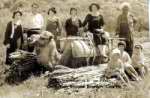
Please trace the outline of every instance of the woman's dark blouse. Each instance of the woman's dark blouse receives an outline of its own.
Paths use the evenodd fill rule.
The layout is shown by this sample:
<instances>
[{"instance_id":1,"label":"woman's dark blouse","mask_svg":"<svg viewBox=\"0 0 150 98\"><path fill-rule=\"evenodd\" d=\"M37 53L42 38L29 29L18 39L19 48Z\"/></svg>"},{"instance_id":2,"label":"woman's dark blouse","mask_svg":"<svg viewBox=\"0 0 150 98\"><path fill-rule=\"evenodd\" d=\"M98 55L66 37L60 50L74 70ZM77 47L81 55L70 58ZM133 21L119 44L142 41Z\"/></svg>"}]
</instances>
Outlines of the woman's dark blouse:
<instances>
[{"instance_id":1,"label":"woman's dark blouse","mask_svg":"<svg viewBox=\"0 0 150 98\"><path fill-rule=\"evenodd\" d=\"M79 29L82 25L82 23L80 19L75 20L77 21L72 21L72 20L70 17L68 20L67 18L65 25L65 29L68 37L69 36L78 36L78 33Z\"/></svg>"},{"instance_id":2,"label":"woman's dark blouse","mask_svg":"<svg viewBox=\"0 0 150 98\"><path fill-rule=\"evenodd\" d=\"M12 30L12 21L11 21L7 24L6 33L5 31L5 36L3 44L6 45L10 43L11 42L12 43L17 43L17 41L20 37L21 39L21 43L23 43L23 32L22 27L23 26L19 25L14 29L14 34L13 38L10 38L11 35L13 31ZM12 42L12 41L13 41L14 42Z\"/></svg>"},{"instance_id":3,"label":"woman's dark blouse","mask_svg":"<svg viewBox=\"0 0 150 98\"><path fill-rule=\"evenodd\" d=\"M88 30L93 33L97 33L95 31L95 29L101 29L101 28L104 24L103 16L101 15L97 16L93 16L90 14L88 14L85 19L83 23L83 26L86 26L88 23Z\"/></svg>"},{"instance_id":4,"label":"woman's dark blouse","mask_svg":"<svg viewBox=\"0 0 150 98\"><path fill-rule=\"evenodd\" d=\"M87 27L88 31L91 31L89 32L93 33L93 39L96 46L100 45L101 44L106 44L106 40L101 36L97 35L97 33L100 33L95 30L97 29L101 29L102 27L103 25L104 27L104 23L103 16L101 15L97 16L93 16L90 14L88 14L85 19L83 23L83 27L85 27L88 23L88 29Z\"/></svg>"}]
</instances>

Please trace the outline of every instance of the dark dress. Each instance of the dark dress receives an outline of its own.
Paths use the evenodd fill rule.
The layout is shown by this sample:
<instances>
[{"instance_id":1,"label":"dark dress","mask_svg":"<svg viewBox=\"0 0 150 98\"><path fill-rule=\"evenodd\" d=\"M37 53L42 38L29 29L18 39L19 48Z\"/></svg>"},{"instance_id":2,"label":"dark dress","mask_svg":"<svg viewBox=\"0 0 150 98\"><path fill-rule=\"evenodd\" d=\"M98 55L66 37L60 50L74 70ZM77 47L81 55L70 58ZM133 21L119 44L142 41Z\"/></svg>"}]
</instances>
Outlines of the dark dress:
<instances>
[{"instance_id":1,"label":"dark dress","mask_svg":"<svg viewBox=\"0 0 150 98\"><path fill-rule=\"evenodd\" d=\"M78 33L80 27L82 26L81 20L80 19L76 19L76 21L72 21L72 20L70 17L68 20L67 18L65 25L65 29L68 37L69 36L78 36L79 35L79 31Z\"/></svg>"},{"instance_id":2,"label":"dark dress","mask_svg":"<svg viewBox=\"0 0 150 98\"><path fill-rule=\"evenodd\" d=\"M14 27L14 33L12 36L13 30L13 26L14 26L16 25L12 23L12 21L10 21L7 25L7 27L5 33L5 37L3 43L4 45L8 45L9 43L10 47L8 49L7 47L6 56L6 64L11 64L12 63L10 59L9 58L9 54L16 51L16 49L21 49L22 48L23 40L23 33L22 26L21 25L17 25L18 26ZM20 45L18 43L19 41Z\"/></svg>"},{"instance_id":3,"label":"dark dress","mask_svg":"<svg viewBox=\"0 0 150 98\"><path fill-rule=\"evenodd\" d=\"M54 20L52 20L48 19L46 27L46 30L50 32L54 35L54 38L56 42L56 45L59 52L60 48L60 45L59 38L61 35L61 24L59 22L59 18L58 18Z\"/></svg>"},{"instance_id":4,"label":"dark dress","mask_svg":"<svg viewBox=\"0 0 150 98\"><path fill-rule=\"evenodd\" d=\"M95 30L97 29L101 29L102 27L103 25L104 27L104 23L103 16L101 15L97 16L93 16L90 14L88 14L85 19L83 23L83 26L86 26L88 23L88 32L89 30L92 34L93 33L94 42L96 46L97 46L104 43L105 42L101 40L103 40L99 34L100 33Z\"/></svg>"},{"instance_id":5,"label":"dark dress","mask_svg":"<svg viewBox=\"0 0 150 98\"><path fill-rule=\"evenodd\" d=\"M61 33L61 28L59 23L59 20L57 19L56 20L49 20L47 21L46 30L50 32L53 33L54 36L55 36L55 39L57 39L58 36L60 36L60 33ZM57 29L59 29L57 30ZM58 31L59 30L59 31Z\"/></svg>"}]
</instances>

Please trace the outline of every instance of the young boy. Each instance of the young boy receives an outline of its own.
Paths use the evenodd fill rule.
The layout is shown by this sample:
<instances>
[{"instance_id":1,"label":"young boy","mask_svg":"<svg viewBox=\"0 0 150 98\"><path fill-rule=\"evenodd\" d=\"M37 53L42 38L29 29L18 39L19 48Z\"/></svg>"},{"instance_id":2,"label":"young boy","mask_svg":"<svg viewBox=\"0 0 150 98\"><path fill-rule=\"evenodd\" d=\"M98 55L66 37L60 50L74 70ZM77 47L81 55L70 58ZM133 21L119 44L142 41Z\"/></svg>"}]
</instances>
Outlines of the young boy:
<instances>
[{"instance_id":1,"label":"young boy","mask_svg":"<svg viewBox=\"0 0 150 98\"><path fill-rule=\"evenodd\" d=\"M147 68L144 63L144 55L142 51L143 48L142 45L138 44L137 43L134 47L134 49L132 57L132 64L135 69L139 75L140 76L143 78L144 78L144 75L147 70Z\"/></svg>"}]
</instances>

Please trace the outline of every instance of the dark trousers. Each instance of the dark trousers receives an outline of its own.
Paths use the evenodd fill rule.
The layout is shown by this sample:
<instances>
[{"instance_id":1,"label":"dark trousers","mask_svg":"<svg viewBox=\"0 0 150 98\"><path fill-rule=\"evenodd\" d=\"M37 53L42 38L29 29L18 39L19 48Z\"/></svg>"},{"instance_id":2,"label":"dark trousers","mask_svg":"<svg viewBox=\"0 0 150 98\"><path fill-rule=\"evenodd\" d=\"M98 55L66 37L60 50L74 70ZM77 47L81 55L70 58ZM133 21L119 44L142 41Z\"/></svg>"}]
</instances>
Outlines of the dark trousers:
<instances>
[{"instance_id":1,"label":"dark trousers","mask_svg":"<svg viewBox=\"0 0 150 98\"><path fill-rule=\"evenodd\" d=\"M125 51L130 55L131 58L133 51L133 46L134 48L133 44L133 41L125 41L126 45Z\"/></svg>"}]
</instances>

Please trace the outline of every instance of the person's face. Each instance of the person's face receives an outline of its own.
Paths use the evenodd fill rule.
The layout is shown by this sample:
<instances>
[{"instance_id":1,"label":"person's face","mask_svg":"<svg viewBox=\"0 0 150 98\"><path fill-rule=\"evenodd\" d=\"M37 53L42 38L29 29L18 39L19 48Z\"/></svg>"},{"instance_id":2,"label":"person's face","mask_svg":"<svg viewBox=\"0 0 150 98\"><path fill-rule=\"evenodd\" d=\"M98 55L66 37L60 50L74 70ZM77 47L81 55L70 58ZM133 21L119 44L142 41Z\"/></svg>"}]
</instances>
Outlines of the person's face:
<instances>
[{"instance_id":1,"label":"person's face","mask_svg":"<svg viewBox=\"0 0 150 98\"><path fill-rule=\"evenodd\" d=\"M49 12L49 16L54 16L56 14L54 12L50 10Z\"/></svg>"},{"instance_id":2,"label":"person's face","mask_svg":"<svg viewBox=\"0 0 150 98\"><path fill-rule=\"evenodd\" d=\"M16 21L17 20L21 19L21 17L20 13L16 13L15 16Z\"/></svg>"},{"instance_id":3,"label":"person's face","mask_svg":"<svg viewBox=\"0 0 150 98\"><path fill-rule=\"evenodd\" d=\"M138 53L137 54L141 52L141 48L139 47L135 47L134 49L134 53Z\"/></svg>"},{"instance_id":4,"label":"person's face","mask_svg":"<svg viewBox=\"0 0 150 98\"><path fill-rule=\"evenodd\" d=\"M94 4L92 7L92 12L94 12L98 11L98 9Z\"/></svg>"},{"instance_id":5,"label":"person's face","mask_svg":"<svg viewBox=\"0 0 150 98\"><path fill-rule=\"evenodd\" d=\"M72 10L71 12L71 16L76 16L77 15L77 11L76 10Z\"/></svg>"},{"instance_id":6,"label":"person's face","mask_svg":"<svg viewBox=\"0 0 150 98\"><path fill-rule=\"evenodd\" d=\"M124 51L125 48L124 45L119 45L119 47L118 47L120 51Z\"/></svg>"},{"instance_id":7,"label":"person's face","mask_svg":"<svg viewBox=\"0 0 150 98\"><path fill-rule=\"evenodd\" d=\"M32 13L34 13L34 14L38 12L38 6L34 5L32 7Z\"/></svg>"},{"instance_id":8,"label":"person's face","mask_svg":"<svg viewBox=\"0 0 150 98\"><path fill-rule=\"evenodd\" d=\"M122 10L124 14L128 14L129 10L129 9L126 5Z\"/></svg>"}]
</instances>

